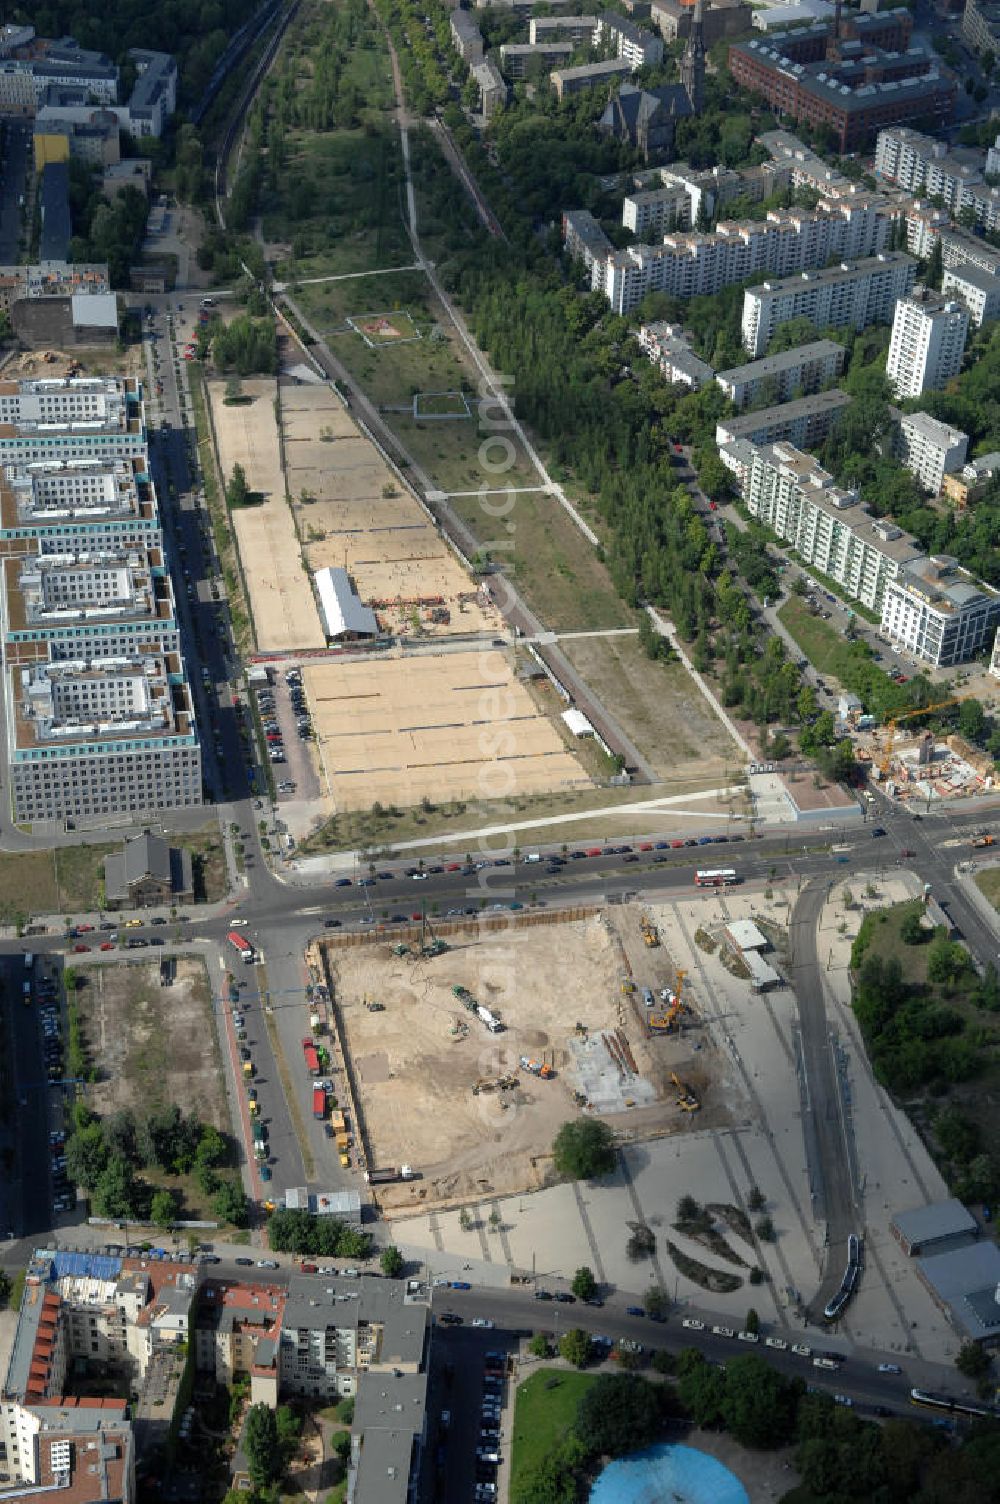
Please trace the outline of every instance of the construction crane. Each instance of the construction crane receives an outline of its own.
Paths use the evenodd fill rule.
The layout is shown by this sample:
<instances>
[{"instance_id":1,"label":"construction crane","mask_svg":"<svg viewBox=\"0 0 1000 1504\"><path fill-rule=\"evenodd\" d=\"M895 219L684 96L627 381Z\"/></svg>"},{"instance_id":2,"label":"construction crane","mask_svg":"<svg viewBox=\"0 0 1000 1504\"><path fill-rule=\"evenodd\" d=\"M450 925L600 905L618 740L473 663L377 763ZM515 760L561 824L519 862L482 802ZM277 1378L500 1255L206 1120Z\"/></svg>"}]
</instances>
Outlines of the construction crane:
<instances>
[{"instance_id":1,"label":"construction crane","mask_svg":"<svg viewBox=\"0 0 1000 1504\"><path fill-rule=\"evenodd\" d=\"M894 746L896 727L899 722L924 715L962 702L973 697L965 695L950 698L940 702L936 702L921 708L903 712L891 718L887 725L886 742L879 764L880 775L884 778L889 770Z\"/></svg>"}]
</instances>

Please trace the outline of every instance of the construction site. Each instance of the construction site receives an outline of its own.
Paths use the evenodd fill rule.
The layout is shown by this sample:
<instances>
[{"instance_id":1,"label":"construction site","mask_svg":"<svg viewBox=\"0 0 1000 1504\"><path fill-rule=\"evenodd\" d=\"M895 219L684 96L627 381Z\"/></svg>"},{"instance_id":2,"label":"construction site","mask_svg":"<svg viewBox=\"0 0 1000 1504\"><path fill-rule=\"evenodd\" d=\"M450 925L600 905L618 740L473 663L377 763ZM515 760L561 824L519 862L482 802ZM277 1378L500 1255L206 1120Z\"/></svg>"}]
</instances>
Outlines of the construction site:
<instances>
[{"instance_id":1,"label":"construction site","mask_svg":"<svg viewBox=\"0 0 1000 1504\"><path fill-rule=\"evenodd\" d=\"M936 733L924 727L911 724L935 712L961 704L964 697L953 697L922 709L903 714L889 721L886 727L859 732L860 742L857 752L859 762L869 764L871 780L890 797L913 810L927 810L937 802L973 797L989 791L995 782L995 760L991 755L974 747L967 739L956 733Z\"/></svg>"},{"instance_id":2,"label":"construction site","mask_svg":"<svg viewBox=\"0 0 1000 1504\"><path fill-rule=\"evenodd\" d=\"M689 1131L692 1126L723 1126L730 1121L725 1095L714 1088L714 1049L699 1027L697 1009L648 915L633 906L515 916L487 911L480 919L417 925L372 943L324 942L335 1018L354 1085L355 1101L368 1169L407 1163L417 1174L408 1182L379 1188L389 1213L538 1189L551 1179L551 1145L560 1126L577 1112L598 1115L631 1140Z\"/></svg>"}]
</instances>

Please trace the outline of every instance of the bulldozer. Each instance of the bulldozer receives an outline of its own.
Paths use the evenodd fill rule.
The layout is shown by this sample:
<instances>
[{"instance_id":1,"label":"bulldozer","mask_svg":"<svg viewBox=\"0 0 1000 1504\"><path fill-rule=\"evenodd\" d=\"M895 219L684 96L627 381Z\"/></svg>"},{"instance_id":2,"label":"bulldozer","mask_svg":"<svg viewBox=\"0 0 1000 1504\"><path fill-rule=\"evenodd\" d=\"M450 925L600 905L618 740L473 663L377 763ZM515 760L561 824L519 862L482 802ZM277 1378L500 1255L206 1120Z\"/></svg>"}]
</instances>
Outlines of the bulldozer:
<instances>
[{"instance_id":1,"label":"bulldozer","mask_svg":"<svg viewBox=\"0 0 1000 1504\"><path fill-rule=\"evenodd\" d=\"M660 943L658 931L655 925L645 915L640 918L640 927L645 946L649 948L658 947Z\"/></svg>"},{"instance_id":2,"label":"bulldozer","mask_svg":"<svg viewBox=\"0 0 1000 1504\"><path fill-rule=\"evenodd\" d=\"M671 1080L678 1093L677 1105L683 1112L695 1112L700 1110L700 1101L690 1086L682 1081L675 1072L671 1072Z\"/></svg>"},{"instance_id":3,"label":"bulldozer","mask_svg":"<svg viewBox=\"0 0 1000 1504\"><path fill-rule=\"evenodd\" d=\"M472 1088L473 1095L490 1092L507 1090L515 1088L519 1083L516 1075L506 1075L494 1078L479 1078Z\"/></svg>"}]
</instances>

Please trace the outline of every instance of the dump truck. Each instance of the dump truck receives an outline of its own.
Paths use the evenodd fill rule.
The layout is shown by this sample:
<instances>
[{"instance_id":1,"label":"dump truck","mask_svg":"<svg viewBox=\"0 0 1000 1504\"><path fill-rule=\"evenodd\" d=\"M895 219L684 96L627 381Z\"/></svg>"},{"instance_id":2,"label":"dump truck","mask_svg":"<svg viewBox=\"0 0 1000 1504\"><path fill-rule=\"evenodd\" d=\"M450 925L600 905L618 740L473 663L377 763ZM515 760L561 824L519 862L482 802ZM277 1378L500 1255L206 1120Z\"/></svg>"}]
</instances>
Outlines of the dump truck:
<instances>
[{"instance_id":1,"label":"dump truck","mask_svg":"<svg viewBox=\"0 0 1000 1504\"><path fill-rule=\"evenodd\" d=\"M410 1165L404 1164L399 1167L386 1167L381 1169L369 1170L366 1175L367 1183L372 1184L382 1184L408 1180L415 1178L415 1173Z\"/></svg>"},{"instance_id":2,"label":"dump truck","mask_svg":"<svg viewBox=\"0 0 1000 1504\"><path fill-rule=\"evenodd\" d=\"M302 1039L303 1052L307 1069L312 1076L316 1077L321 1074L320 1064L316 1046L311 1037Z\"/></svg>"},{"instance_id":3,"label":"dump truck","mask_svg":"<svg viewBox=\"0 0 1000 1504\"><path fill-rule=\"evenodd\" d=\"M995 845L995 838L992 834L982 833L973 838L971 844L973 848L987 848Z\"/></svg>"},{"instance_id":4,"label":"dump truck","mask_svg":"<svg viewBox=\"0 0 1000 1504\"><path fill-rule=\"evenodd\" d=\"M520 1056L520 1064L522 1069L542 1079L552 1079L554 1075L553 1068L544 1061L540 1062L532 1058Z\"/></svg>"},{"instance_id":5,"label":"dump truck","mask_svg":"<svg viewBox=\"0 0 1000 1504\"><path fill-rule=\"evenodd\" d=\"M231 930L227 935L227 939L241 957L245 964L256 964L256 954L252 945L236 930Z\"/></svg>"},{"instance_id":6,"label":"dump truck","mask_svg":"<svg viewBox=\"0 0 1000 1504\"><path fill-rule=\"evenodd\" d=\"M477 1005L476 1010L477 1015L491 1033L498 1033L503 1031L504 1026L500 1018L489 1009L481 1005Z\"/></svg>"},{"instance_id":7,"label":"dump truck","mask_svg":"<svg viewBox=\"0 0 1000 1504\"><path fill-rule=\"evenodd\" d=\"M326 1091L321 1087L318 1086L313 1088L312 1099L312 1108L314 1118L322 1122L326 1115Z\"/></svg>"}]
</instances>

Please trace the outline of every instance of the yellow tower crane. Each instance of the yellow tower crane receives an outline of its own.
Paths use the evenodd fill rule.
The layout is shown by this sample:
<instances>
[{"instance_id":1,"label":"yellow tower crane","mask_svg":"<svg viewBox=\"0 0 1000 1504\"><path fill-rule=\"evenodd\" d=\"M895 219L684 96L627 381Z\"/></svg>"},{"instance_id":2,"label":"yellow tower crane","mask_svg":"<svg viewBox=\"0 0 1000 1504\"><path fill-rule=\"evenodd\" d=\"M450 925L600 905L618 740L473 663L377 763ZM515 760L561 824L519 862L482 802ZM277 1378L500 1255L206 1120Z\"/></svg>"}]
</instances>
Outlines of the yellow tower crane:
<instances>
[{"instance_id":1,"label":"yellow tower crane","mask_svg":"<svg viewBox=\"0 0 1000 1504\"><path fill-rule=\"evenodd\" d=\"M936 702L921 708L903 712L891 718L887 725L886 741L878 767L883 778L887 775L891 762L897 724L902 721L928 714L975 697L966 695L952 697L941 702Z\"/></svg>"}]
</instances>

